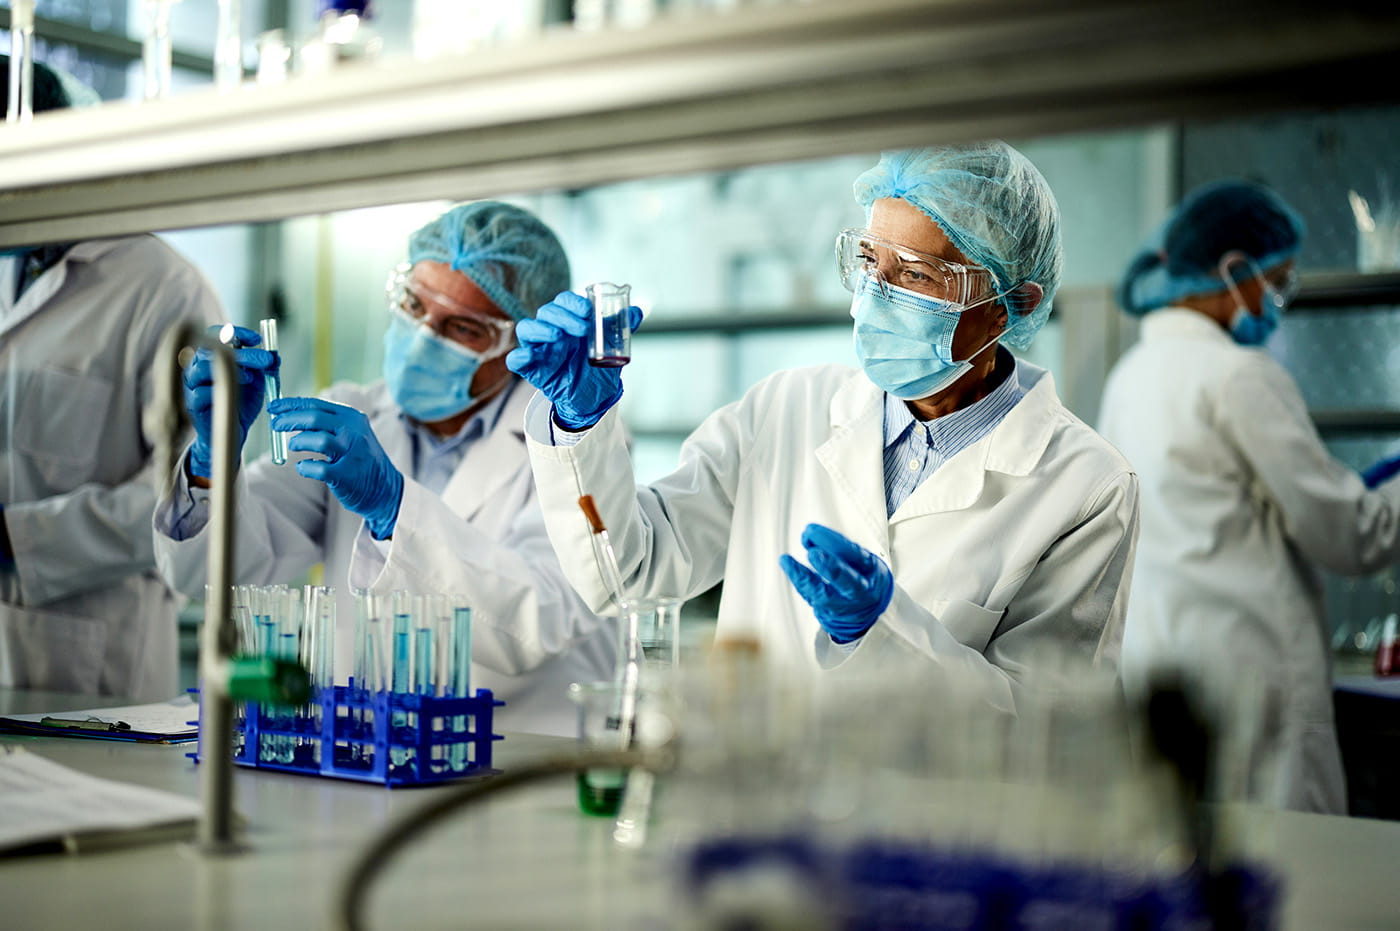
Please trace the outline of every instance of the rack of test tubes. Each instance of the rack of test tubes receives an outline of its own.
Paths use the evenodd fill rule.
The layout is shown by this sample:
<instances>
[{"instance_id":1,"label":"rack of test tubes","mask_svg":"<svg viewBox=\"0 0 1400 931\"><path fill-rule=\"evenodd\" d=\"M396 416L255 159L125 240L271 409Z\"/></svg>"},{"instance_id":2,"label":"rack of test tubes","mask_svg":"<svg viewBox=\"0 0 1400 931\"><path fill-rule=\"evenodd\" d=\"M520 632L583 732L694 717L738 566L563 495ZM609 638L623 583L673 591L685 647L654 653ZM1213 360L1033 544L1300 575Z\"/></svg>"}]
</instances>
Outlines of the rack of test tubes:
<instances>
[{"instance_id":1,"label":"rack of test tubes","mask_svg":"<svg viewBox=\"0 0 1400 931\"><path fill-rule=\"evenodd\" d=\"M502 736L492 733L493 709L501 705L487 689L470 690L471 610L462 597L444 594L354 592L354 630L337 630L335 589L318 585L299 589L283 586L234 586L232 605L241 654L297 659L312 673L313 700L291 711L247 702L237 710L233 751L237 765L397 786L424 785L491 773L492 744ZM351 670L343 685L336 682L337 645L352 653Z\"/></svg>"}]
</instances>

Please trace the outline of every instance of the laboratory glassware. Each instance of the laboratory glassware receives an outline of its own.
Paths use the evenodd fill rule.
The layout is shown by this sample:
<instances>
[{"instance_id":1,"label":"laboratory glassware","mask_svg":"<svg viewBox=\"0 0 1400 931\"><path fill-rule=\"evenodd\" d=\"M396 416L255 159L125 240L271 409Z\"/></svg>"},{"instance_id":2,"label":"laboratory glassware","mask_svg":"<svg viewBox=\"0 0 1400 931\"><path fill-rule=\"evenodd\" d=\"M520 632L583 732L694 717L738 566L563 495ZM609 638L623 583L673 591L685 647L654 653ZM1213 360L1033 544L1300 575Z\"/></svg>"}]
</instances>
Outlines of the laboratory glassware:
<instances>
[{"instance_id":1,"label":"laboratory glassware","mask_svg":"<svg viewBox=\"0 0 1400 931\"><path fill-rule=\"evenodd\" d=\"M601 367L620 367L630 362L630 342L631 330L628 310L630 305L630 286L625 284L619 285L608 282L598 282L587 286L586 293L592 307L592 322L588 361L590 365Z\"/></svg>"},{"instance_id":2,"label":"laboratory glassware","mask_svg":"<svg viewBox=\"0 0 1400 931\"><path fill-rule=\"evenodd\" d=\"M144 81L144 98L148 100L163 98L169 95L171 89L172 59L173 52L169 21L172 6L181 0L145 0L146 28L143 42L142 57Z\"/></svg>"},{"instance_id":3,"label":"laboratory glassware","mask_svg":"<svg viewBox=\"0 0 1400 931\"><path fill-rule=\"evenodd\" d=\"M31 121L32 115L34 18L35 0L15 0L11 5L9 80L6 121L10 123Z\"/></svg>"},{"instance_id":4,"label":"laboratory glassware","mask_svg":"<svg viewBox=\"0 0 1400 931\"><path fill-rule=\"evenodd\" d=\"M282 29L270 29L259 34L257 40L257 67L255 80L258 85L271 85L281 83L287 79L292 52Z\"/></svg>"},{"instance_id":5,"label":"laboratory glassware","mask_svg":"<svg viewBox=\"0 0 1400 931\"><path fill-rule=\"evenodd\" d=\"M626 750L631 744L632 728L623 726L615 712L623 698L624 684L616 681L571 683L568 695L577 708L579 750L583 751L596 750ZM619 810L627 780L627 770L619 768L591 768L579 772L576 777L579 807L584 813L603 816L615 816Z\"/></svg>"},{"instance_id":6,"label":"laboratory glassware","mask_svg":"<svg viewBox=\"0 0 1400 931\"><path fill-rule=\"evenodd\" d=\"M374 13L373 4L367 0L321 0L318 6L320 11L316 34L302 46L299 57L299 68L303 74L321 74L342 63L376 58L382 49L383 41L372 23Z\"/></svg>"},{"instance_id":7,"label":"laboratory glassware","mask_svg":"<svg viewBox=\"0 0 1400 931\"><path fill-rule=\"evenodd\" d=\"M272 318L265 318L260 321L260 330L262 338L263 348L272 353L278 353L278 322ZM286 463L286 436L271 427L271 420L269 416L269 424L271 459L274 464L281 465ZM280 355L277 368L266 375L266 390L268 402L282 398L280 372Z\"/></svg>"},{"instance_id":8,"label":"laboratory glassware","mask_svg":"<svg viewBox=\"0 0 1400 931\"><path fill-rule=\"evenodd\" d=\"M216 88L221 92L237 89L243 80L242 18L242 0L217 0L217 26L214 56L214 76Z\"/></svg>"},{"instance_id":9,"label":"laboratory glassware","mask_svg":"<svg viewBox=\"0 0 1400 931\"><path fill-rule=\"evenodd\" d=\"M636 617L635 626L643 663L643 668L649 672L662 672L675 668L679 660L679 619L682 600L672 597L638 600L633 607Z\"/></svg>"}]
</instances>

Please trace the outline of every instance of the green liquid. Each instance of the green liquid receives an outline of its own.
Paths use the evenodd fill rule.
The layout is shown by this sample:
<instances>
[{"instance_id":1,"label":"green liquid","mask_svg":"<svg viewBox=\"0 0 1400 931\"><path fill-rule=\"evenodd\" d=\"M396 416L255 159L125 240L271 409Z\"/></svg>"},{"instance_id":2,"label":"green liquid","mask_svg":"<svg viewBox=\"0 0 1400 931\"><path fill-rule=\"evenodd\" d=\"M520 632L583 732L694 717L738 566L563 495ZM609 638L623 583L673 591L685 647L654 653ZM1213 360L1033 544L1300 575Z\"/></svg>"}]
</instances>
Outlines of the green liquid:
<instances>
[{"instance_id":1,"label":"green liquid","mask_svg":"<svg viewBox=\"0 0 1400 931\"><path fill-rule=\"evenodd\" d=\"M583 813L600 816L615 816L619 810L625 787L625 781L617 784L597 785L590 781L588 774L580 772L576 776L579 806ZM606 783L617 783L616 777L604 777Z\"/></svg>"}]
</instances>

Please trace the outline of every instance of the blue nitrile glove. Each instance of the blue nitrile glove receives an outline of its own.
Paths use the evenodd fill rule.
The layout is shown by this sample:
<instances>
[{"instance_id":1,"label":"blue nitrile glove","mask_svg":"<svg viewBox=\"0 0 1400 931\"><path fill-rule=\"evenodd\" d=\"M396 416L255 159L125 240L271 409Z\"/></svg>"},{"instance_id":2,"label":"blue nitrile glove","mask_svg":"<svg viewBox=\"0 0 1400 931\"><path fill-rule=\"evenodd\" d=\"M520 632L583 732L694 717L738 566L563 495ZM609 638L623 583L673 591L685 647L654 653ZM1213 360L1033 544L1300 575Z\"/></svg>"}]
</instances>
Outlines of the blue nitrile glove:
<instances>
[{"instance_id":1,"label":"blue nitrile glove","mask_svg":"<svg viewBox=\"0 0 1400 931\"><path fill-rule=\"evenodd\" d=\"M302 476L325 482L344 507L363 518L375 539L384 540L392 535L403 494L404 482L402 474L392 463L373 432L366 415L351 407L317 398L285 397L268 403L272 429L284 432L296 432L287 445L288 450L322 454L326 459L302 459L296 462L296 471Z\"/></svg>"},{"instance_id":2,"label":"blue nitrile glove","mask_svg":"<svg viewBox=\"0 0 1400 931\"><path fill-rule=\"evenodd\" d=\"M524 378L552 402L556 420L569 430L582 430L595 424L622 397L622 386L619 367L594 367L588 363L588 335L591 328L591 305L587 298L565 290L541 308L535 318L521 320L516 327L518 346L506 356L506 366ZM640 308L629 307L631 328L635 330L642 319Z\"/></svg>"},{"instance_id":3,"label":"blue nitrile glove","mask_svg":"<svg viewBox=\"0 0 1400 931\"><path fill-rule=\"evenodd\" d=\"M200 347L183 373L184 401L196 434L188 459L189 473L208 479L212 473L212 415L214 392L214 370L211 351ZM233 350L239 379L238 418L240 431L238 443L240 452L249 429L261 410L264 402L266 374L277 372L279 361L277 353L255 348L262 341L258 333L240 326L235 326L236 336L245 348ZM221 327L217 325L209 327L209 335L216 336Z\"/></svg>"},{"instance_id":4,"label":"blue nitrile glove","mask_svg":"<svg viewBox=\"0 0 1400 931\"><path fill-rule=\"evenodd\" d=\"M780 557L781 566L795 588L812 607L821 627L838 643L850 642L864 635L886 609L893 597L894 581L888 565L881 559L835 531L818 524L808 524L800 538L812 569L786 554Z\"/></svg>"},{"instance_id":5,"label":"blue nitrile glove","mask_svg":"<svg viewBox=\"0 0 1400 931\"><path fill-rule=\"evenodd\" d=\"M1400 471L1400 455L1382 460L1372 465L1361 474L1367 489L1373 489L1382 484Z\"/></svg>"}]
</instances>

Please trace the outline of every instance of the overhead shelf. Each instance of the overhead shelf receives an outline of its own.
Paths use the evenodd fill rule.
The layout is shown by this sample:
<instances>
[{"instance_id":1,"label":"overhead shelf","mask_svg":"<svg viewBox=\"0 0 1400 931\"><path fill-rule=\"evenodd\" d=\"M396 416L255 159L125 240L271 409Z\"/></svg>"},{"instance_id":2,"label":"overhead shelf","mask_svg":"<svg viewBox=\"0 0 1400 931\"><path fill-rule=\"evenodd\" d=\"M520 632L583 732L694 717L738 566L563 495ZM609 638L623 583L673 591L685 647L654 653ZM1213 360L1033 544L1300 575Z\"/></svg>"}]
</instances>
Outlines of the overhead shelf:
<instances>
[{"instance_id":1,"label":"overhead shelf","mask_svg":"<svg viewBox=\"0 0 1400 931\"><path fill-rule=\"evenodd\" d=\"M1311 310L1384 305L1400 305L1400 270L1384 272L1311 272L1302 274L1298 293L1289 305L1290 310Z\"/></svg>"},{"instance_id":2,"label":"overhead shelf","mask_svg":"<svg viewBox=\"0 0 1400 931\"><path fill-rule=\"evenodd\" d=\"M556 29L525 42L435 62L388 61L220 96L210 89L148 104L108 104L91 110L40 115L31 125L0 130L0 245L261 220L396 202L485 196L584 186L613 180L996 136L1018 137L1255 111L1259 108L1337 105L1400 99L1393 63L1400 48L1400 5L1388 2L1319 10L1314 4L1180 0L862 0L820 0L661 20L640 29L582 33Z\"/></svg>"}]
</instances>

